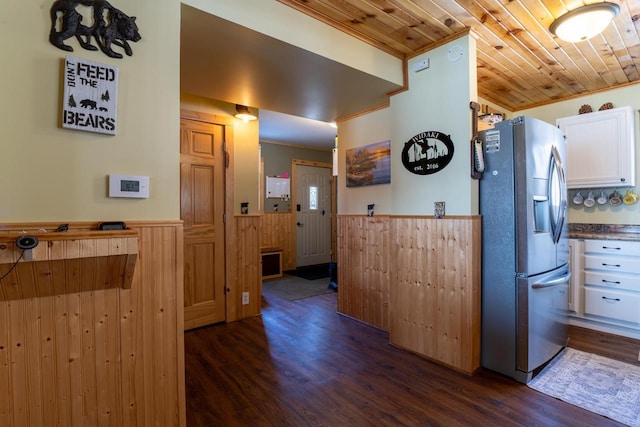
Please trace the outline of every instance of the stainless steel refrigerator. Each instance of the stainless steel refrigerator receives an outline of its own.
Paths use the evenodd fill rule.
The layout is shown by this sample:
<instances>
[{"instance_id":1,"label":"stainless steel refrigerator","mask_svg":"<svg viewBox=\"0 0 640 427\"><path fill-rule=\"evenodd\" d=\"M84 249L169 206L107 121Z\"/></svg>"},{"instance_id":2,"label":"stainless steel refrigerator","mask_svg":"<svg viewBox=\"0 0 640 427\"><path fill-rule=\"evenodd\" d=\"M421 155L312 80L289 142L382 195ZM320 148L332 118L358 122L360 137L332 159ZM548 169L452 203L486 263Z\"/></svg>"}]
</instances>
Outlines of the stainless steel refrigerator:
<instances>
[{"instance_id":1,"label":"stainless steel refrigerator","mask_svg":"<svg viewBox=\"0 0 640 427\"><path fill-rule=\"evenodd\" d=\"M479 133L483 156L477 160L484 161L484 172L480 181L480 212L482 216L482 366L511 377L526 384L538 369L551 359L568 343L568 283L570 274L568 267L569 249L568 240L566 170L566 144L564 134L555 126L531 117L523 116L497 123L494 128Z\"/></svg>"}]
</instances>

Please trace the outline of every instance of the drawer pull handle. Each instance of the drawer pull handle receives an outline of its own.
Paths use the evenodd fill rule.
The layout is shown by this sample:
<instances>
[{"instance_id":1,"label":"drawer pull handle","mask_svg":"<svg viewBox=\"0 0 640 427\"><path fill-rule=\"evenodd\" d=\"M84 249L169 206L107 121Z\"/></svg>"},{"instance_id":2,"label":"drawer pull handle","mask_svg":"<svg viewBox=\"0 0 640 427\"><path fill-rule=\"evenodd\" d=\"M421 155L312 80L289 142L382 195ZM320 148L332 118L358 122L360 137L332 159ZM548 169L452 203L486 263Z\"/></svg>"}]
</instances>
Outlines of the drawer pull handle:
<instances>
[{"instance_id":1,"label":"drawer pull handle","mask_svg":"<svg viewBox=\"0 0 640 427\"><path fill-rule=\"evenodd\" d=\"M622 283L619 281L613 281L602 279L602 282L605 283L614 284L618 285Z\"/></svg>"},{"instance_id":2,"label":"drawer pull handle","mask_svg":"<svg viewBox=\"0 0 640 427\"><path fill-rule=\"evenodd\" d=\"M618 268L622 266L619 264L612 264L602 263L603 266L612 267L616 267Z\"/></svg>"},{"instance_id":3,"label":"drawer pull handle","mask_svg":"<svg viewBox=\"0 0 640 427\"><path fill-rule=\"evenodd\" d=\"M620 298L610 298L603 296L602 295L602 299L606 300L607 301L614 301L619 302L620 300Z\"/></svg>"},{"instance_id":4,"label":"drawer pull handle","mask_svg":"<svg viewBox=\"0 0 640 427\"><path fill-rule=\"evenodd\" d=\"M619 247L610 247L604 246L601 248L606 249L621 250L621 248Z\"/></svg>"}]
</instances>

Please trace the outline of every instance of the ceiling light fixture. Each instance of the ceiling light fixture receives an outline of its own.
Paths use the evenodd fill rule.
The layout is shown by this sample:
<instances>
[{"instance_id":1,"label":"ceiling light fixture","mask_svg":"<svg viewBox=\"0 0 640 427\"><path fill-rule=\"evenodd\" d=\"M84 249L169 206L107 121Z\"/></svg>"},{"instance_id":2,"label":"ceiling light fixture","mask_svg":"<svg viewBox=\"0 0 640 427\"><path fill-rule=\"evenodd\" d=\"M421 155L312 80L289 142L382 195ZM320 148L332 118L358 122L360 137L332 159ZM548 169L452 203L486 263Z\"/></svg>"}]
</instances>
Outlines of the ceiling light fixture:
<instances>
[{"instance_id":1,"label":"ceiling light fixture","mask_svg":"<svg viewBox=\"0 0 640 427\"><path fill-rule=\"evenodd\" d=\"M563 40L573 43L586 40L602 32L618 14L621 9L618 4L607 2L601 2L582 6L570 11L559 17L553 22L549 28L550 32L554 34Z\"/></svg>"},{"instance_id":2,"label":"ceiling light fixture","mask_svg":"<svg viewBox=\"0 0 640 427\"><path fill-rule=\"evenodd\" d=\"M245 122L246 122L258 119L255 115L250 112L247 106L236 104L236 112L235 117L244 121Z\"/></svg>"}]
</instances>

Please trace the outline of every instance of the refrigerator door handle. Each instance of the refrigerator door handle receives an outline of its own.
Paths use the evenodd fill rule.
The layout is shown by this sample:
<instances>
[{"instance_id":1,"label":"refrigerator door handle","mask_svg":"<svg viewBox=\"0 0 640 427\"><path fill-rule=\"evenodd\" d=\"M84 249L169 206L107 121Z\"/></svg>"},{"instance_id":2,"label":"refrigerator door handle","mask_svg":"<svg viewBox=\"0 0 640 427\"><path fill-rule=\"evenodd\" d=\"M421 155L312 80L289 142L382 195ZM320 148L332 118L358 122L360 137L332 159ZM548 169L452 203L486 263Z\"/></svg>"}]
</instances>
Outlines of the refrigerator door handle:
<instances>
[{"instance_id":1,"label":"refrigerator door handle","mask_svg":"<svg viewBox=\"0 0 640 427\"><path fill-rule=\"evenodd\" d=\"M566 182L562 163L557 148L553 145L551 153L548 176L548 189L551 230L554 243L558 243L561 235L562 229L566 214L566 207L567 203L565 189Z\"/></svg>"},{"instance_id":2,"label":"refrigerator door handle","mask_svg":"<svg viewBox=\"0 0 640 427\"><path fill-rule=\"evenodd\" d=\"M547 288L563 284L568 282L571 276L570 272L565 275L559 278L551 280L546 282L540 283L535 283L532 285L532 289L540 289Z\"/></svg>"}]
</instances>

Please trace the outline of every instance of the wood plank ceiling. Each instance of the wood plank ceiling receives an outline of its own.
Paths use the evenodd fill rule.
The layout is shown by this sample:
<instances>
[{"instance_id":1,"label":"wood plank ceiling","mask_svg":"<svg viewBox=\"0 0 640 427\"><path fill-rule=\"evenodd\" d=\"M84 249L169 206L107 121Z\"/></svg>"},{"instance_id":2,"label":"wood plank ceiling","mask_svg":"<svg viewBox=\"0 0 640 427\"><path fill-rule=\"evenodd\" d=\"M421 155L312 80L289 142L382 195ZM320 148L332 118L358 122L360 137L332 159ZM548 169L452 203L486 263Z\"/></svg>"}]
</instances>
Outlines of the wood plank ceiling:
<instances>
[{"instance_id":1,"label":"wood plank ceiling","mask_svg":"<svg viewBox=\"0 0 640 427\"><path fill-rule=\"evenodd\" d=\"M620 13L603 33L589 40L573 44L560 40L548 31L548 27L560 15L583 4L596 3L592 1L550 0L277 0L304 13L331 25L398 57L408 58L424 51L453 35L469 29L477 35L477 59L478 93L480 97L513 111L525 109L604 90L640 82L640 39L639 30L640 0L610 0L620 5Z\"/></svg>"}]
</instances>

